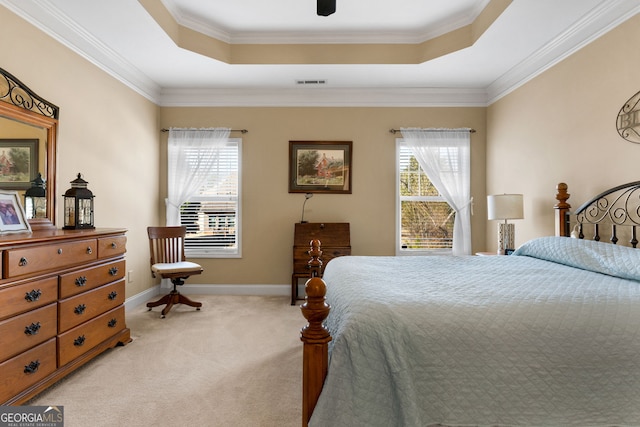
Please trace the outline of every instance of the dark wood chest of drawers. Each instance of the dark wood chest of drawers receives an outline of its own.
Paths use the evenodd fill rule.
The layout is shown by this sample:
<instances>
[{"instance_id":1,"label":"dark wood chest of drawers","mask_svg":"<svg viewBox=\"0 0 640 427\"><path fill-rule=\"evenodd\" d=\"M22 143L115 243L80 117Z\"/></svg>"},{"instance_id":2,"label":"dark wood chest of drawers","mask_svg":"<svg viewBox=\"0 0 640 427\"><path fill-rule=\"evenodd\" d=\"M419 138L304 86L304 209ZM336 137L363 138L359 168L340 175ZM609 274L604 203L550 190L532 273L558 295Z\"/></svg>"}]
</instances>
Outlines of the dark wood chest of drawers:
<instances>
[{"instance_id":1,"label":"dark wood chest of drawers","mask_svg":"<svg viewBox=\"0 0 640 427\"><path fill-rule=\"evenodd\" d=\"M308 263L310 259L309 250L311 240L320 240L322 253L320 259L322 262L321 276L326 265L333 258L351 254L350 237L350 223L296 223L294 233L293 260L293 267L291 297L291 304L294 305L298 297L298 278L310 278L310 271Z\"/></svg>"},{"instance_id":2,"label":"dark wood chest of drawers","mask_svg":"<svg viewBox=\"0 0 640 427\"><path fill-rule=\"evenodd\" d=\"M125 267L126 238L124 229L77 230L39 230L29 234L0 236L1 271L0 286L0 405L21 404L109 348L130 342L130 332L125 323L124 307L125 293Z\"/></svg>"}]
</instances>

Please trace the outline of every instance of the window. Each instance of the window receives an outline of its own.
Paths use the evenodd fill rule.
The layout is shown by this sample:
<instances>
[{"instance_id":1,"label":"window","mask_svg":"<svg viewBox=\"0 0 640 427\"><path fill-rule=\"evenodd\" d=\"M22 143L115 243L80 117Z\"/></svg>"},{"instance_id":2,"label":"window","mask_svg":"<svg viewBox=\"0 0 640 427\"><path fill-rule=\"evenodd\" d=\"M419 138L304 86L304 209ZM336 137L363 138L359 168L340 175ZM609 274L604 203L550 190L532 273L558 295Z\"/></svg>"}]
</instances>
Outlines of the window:
<instances>
[{"instance_id":1,"label":"window","mask_svg":"<svg viewBox=\"0 0 640 427\"><path fill-rule=\"evenodd\" d=\"M398 140L396 148L397 192L397 200L396 255L414 255L451 252L453 240L453 231L455 212L439 193L418 163L410 148L405 145L402 140ZM450 157L457 154L456 150L449 147L442 147L441 155Z\"/></svg>"},{"instance_id":2,"label":"window","mask_svg":"<svg viewBox=\"0 0 640 427\"><path fill-rule=\"evenodd\" d=\"M241 208L240 204L241 196L240 174L241 156L241 139L235 138L230 138L225 146L217 151L213 167L204 181L197 194L192 197L180 206L180 223L188 229L185 241L185 252L187 257L211 258L220 257L241 257L241 225L240 216ZM187 157L187 161L197 164L197 158L204 154L199 147L185 147L183 154ZM211 155L211 150L207 149L207 155Z\"/></svg>"}]
</instances>

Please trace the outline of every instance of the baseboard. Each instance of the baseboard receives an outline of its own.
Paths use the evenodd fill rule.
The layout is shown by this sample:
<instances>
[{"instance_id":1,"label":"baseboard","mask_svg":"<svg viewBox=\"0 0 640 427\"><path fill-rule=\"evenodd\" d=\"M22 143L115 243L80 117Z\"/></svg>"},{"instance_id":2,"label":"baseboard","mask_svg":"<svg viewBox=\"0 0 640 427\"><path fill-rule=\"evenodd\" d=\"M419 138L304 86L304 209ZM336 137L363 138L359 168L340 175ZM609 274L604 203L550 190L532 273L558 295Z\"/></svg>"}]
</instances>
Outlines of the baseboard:
<instances>
[{"instance_id":1,"label":"baseboard","mask_svg":"<svg viewBox=\"0 0 640 427\"><path fill-rule=\"evenodd\" d=\"M250 295L273 296L290 296L291 289L291 285L208 285L198 284L188 285L186 284L180 287L180 292L186 295ZM131 309L147 302L151 299L164 293L166 293L167 289L161 289L160 284L126 299L125 304L125 309Z\"/></svg>"}]
</instances>

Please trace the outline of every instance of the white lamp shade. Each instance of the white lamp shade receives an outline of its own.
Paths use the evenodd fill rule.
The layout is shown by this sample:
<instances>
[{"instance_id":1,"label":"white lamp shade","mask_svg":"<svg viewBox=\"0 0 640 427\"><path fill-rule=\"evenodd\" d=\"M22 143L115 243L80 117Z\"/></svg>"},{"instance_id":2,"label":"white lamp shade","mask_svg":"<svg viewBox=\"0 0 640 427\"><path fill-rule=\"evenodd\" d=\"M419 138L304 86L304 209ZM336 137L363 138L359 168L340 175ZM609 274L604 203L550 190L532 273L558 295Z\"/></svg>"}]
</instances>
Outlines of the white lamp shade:
<instances>
[{"instance_id":1,"label":"white lamp shade","mask_svg":"<svg viewBox=\"0 0 640 427\"><path fill-rule=\"evenodd\" d=\"M488 220L524 219L523 212L523 194L501 194L499 195L491 195L487 196L488 212Z\"/></svg>"}]
</instances>

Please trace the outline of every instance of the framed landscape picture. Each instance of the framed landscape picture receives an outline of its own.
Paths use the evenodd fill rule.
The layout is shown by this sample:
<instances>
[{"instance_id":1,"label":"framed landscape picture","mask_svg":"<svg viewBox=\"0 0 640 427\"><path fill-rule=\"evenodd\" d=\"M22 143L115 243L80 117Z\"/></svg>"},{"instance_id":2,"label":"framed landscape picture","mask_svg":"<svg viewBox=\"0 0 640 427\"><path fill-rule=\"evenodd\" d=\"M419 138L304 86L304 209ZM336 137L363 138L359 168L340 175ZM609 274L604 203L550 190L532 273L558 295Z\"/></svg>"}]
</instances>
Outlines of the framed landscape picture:
<instances>
[{"instance_id":1,"label":"framed landscape picture","mask_svg":"<svg viewBox=\"0 0 640 427\"><path fill-rule=\"evenodd\" d=\"M40 142L36 139L0 139L0 188L24 190L31 186L31 181L37 177L38 171L38 144Z\"/></svg>"},{"instance_id":2,"label":"framed landscape picture","mask_svg":"<svg viewBox=\"0 0 640 427\"><path fill-rule=\"evenodd\" d=\"M352 141L290 141L289 154L289 193L329 193L352 194L351 182L352 174Z\"/></svg>"}]
</instances>

